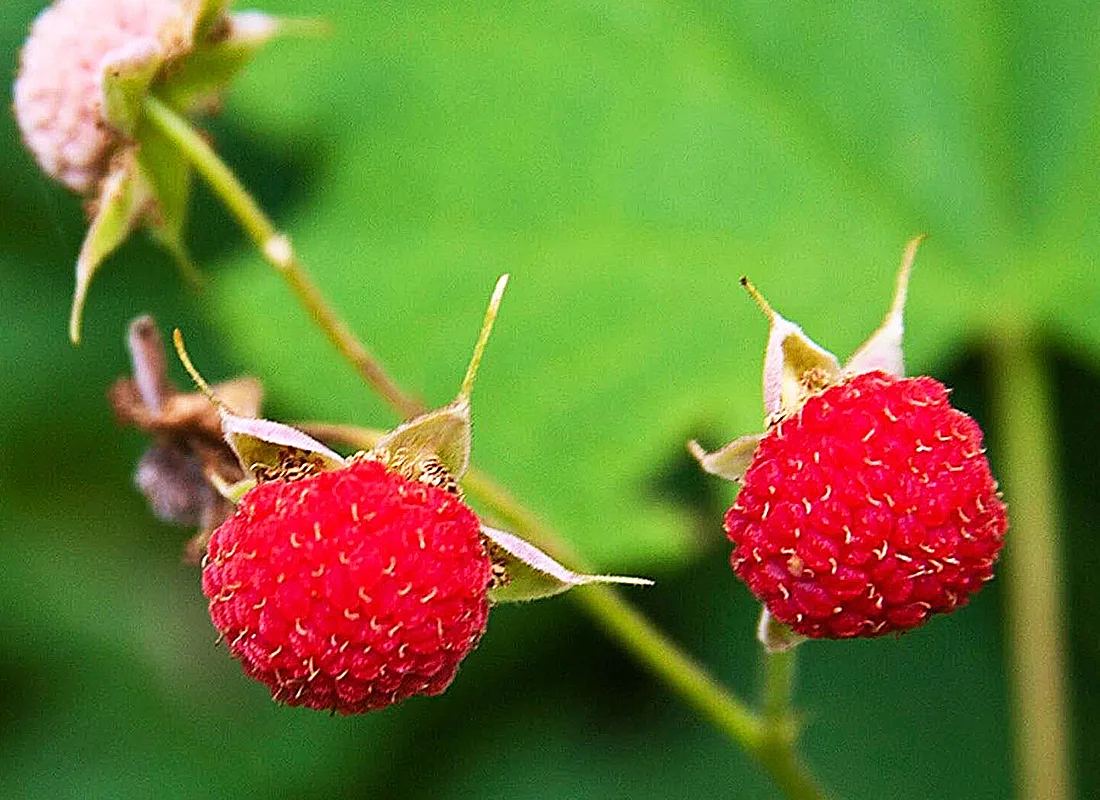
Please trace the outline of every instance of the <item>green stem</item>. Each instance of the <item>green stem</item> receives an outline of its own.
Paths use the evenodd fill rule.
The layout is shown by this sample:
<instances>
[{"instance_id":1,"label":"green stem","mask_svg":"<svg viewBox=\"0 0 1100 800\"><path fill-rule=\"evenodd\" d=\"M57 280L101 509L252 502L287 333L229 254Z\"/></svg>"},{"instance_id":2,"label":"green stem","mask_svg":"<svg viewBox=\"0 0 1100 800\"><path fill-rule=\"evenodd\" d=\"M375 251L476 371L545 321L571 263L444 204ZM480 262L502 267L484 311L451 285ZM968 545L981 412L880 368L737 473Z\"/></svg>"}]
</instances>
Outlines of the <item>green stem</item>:
<instances>
[{"instance_id":1,"label":"green stem","mask_svg":"<svg viewBox=\"0 0 1100 800\"><path fill-rule=\"evenodd\" d=\"M423 412L424 408L418 400L403 392L384 370L377 358L358 341L344 322L328 303L300 264L287 237L279 232L233 173L189 122L155 97L147 96L144 102L145 118L179 148L180 152L196 169L287 284L314 321L341 354L382 398L403 417L408 418Z\"/></svg>"},{"instance_id":2,"label":"green stem","mask_svg":"<svg viewBox=\"0 0 1100 800\"><path fill-rule=\"evenodd\" d=\"M716 682L701 666L686 654L613 589L605 585L596 584L574 589L568 596L591 614L610 636L619 642L646 666L733 740L749 750L757 750L763 743L764 731L761 719L729 691ZM564 543L563 538L517 501L509 492L479 470L471 469L462 480L467 490L516 533L559 560L567 562L585 573L593 570Z\"/></svg>"},{"instance_id":3,"label":"green stem","mask_svg":"<svg viewBox=\"0 0 1100 800\"><path fill-rule=\"evenodd\" d=\"M792 648L784 652L762 653L763 690L762 705L766 737L760 757L778 783L782 786L789 797L812 798L823 796L822 791L798 759L796 748L798 733L798 724L793 713L793 699L796 650Z\"/></svg>"},{"instance_id":4,"label":"green stem","mask_svg":"<svg viewBox=\"0 0 1100 800\"><path fill-rule=\"evenodd\" d=\"M1072 795L1072 772L1069 753L1069 715L1067 699L1065 614L1056 494L1057 472L1052 445L1054 438L1050 381L1031 328L1008 321L995 332L991 347L993 370L991 392L1003 455L1002 466L1012 528L1006 540L1003 566L1008 632L1010 685L1012 693L1019 796L1031 800L1064 800Z\"/></svg>"},{"instance_id":5,"label":"green stem","mask_svg":"<svg viewBox=\"0 0 1100 800\"><path fill-rule=\"evenodd\" d=\"M764 729L760 719L746 705L718 683L695 661L670 640L636 609L624 600L619 592L605 585L593 584L574 589L569 596L593 617L606 633L621 644L643 664L728 737L750 751L759 752L764 740Z\"/></svg>"},{"instance_id":6,"label":"green stem","mask_svg":"<svg viewBox=\"0 0 1100 800\"><path fill-rule=\"evenodd\" d=\"M793 757L790 738L778 746L770 727L611 588L595 585L574 589L572 596L615 640L728 737L751 753L793 800L811 800L823 796ZM192 126L162 102L148 96L144 109L148 120L159 128L195 167L303 303L313 320L383 399L399 413L409 418L423 411L421 404L401 390L332 310L295 257L287 237L280 234L230 170ZM564 540L486 475L471 469L463 483L518 534L562 560L579 566L582 562L563 544ZM339 428L342 432L355 436L355 428Z\"/></svg>"},{"instance_id":7,"label":"green stem","mask_svg":"<svg viewBox=\"0 0 1100 800\"><path fill-rule=\"evenodd\" d=\"M608 634L722 732L753 755L787 795L794 800L815 800L825 796L805 767L799 763L794 752L797 730L791 714L794 652L766 656L764 680L764 716L753 713L744 702L710 676L702 666L682 650L611 587L597 584L575 588L567 596L588 613ZM505 526L554 557L585 573L593 571L562 537L486 474L471 466L462 480L463 487ZM346 425L310 422L296 426L322 440L368 450L384 435L381 431Z\"/></svg>"},{"instance_id":8,"label":"green stem","mask_svg":"<svg viewBox=\"0 0 1100 800\"><path fill-rule=\"evenodd\" d=\"M763 653L763 714L772 726L778 729L792 724L792 715L795 660L795 651L793 648L784 652L770 653Z\"/></svg>"}]
</instances>

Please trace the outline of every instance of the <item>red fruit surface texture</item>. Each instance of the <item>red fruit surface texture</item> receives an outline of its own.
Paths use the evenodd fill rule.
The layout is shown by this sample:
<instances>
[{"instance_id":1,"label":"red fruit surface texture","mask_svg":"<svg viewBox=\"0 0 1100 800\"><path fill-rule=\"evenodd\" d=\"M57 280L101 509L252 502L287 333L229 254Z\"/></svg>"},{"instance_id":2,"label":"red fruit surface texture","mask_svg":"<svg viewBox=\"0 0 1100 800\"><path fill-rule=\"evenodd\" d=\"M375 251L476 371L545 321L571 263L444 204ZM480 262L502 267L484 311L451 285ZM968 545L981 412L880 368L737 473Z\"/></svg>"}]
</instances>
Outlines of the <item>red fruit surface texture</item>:
<instances>
[{"instance_id":1,"label":"red fruit surface texture","mask_svg":"<svg viewBox=\"0 0 1100 800\"><path fill-rule=\"evenodd\" d=\"M949 405L947 388L932 378L894 378L879 371L858 375L809 398L798 412L775 424L763 438L744 477L742 490L725 517L725 530L735 546L730 560L735 572L778 620L805 636L817 638L869 637L915 628L934 614L959 607L990 578L1007 526L1006 514L982 448L982 434L974 420Z\"/></svg>"},{"instance_id":2,"label":"red fruit surface texture","mask_svg":"<svg viewBox=\"0 0 1100 800\"><path fill-rule=\"evenodd\" d=\"M212 534L202 581L213 622L247 673L270 687L275 701L350 714L383 708L413 695L439 695L451 682L461 661L475 647L486 627L491 563L481 539L478 518L459 498L438 488L410 481L377 462L365 460L300 480L263 482L245 495L235 514Z\"/></svg>"}]
</instances>

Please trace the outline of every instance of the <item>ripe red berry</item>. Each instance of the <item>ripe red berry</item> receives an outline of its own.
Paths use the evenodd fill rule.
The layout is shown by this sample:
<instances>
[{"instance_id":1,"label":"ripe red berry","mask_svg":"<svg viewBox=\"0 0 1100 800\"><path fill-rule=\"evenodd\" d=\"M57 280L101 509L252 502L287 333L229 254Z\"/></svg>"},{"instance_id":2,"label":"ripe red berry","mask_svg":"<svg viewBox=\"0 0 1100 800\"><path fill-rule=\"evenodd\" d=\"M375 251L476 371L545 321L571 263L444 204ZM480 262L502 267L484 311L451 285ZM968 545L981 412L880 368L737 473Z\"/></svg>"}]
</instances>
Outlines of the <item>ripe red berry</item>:
<instances>
[{"instance_id":1,"label":"ripe red berry","mask_svg":"<svg viewBox=\"0 0 1100 800\"><path fill-rule=\"evenodd\" d=\"M356 714L386 707L413 695L438 695L450 684L462 659L475 647L486 627L492 564L481 538L479 520L459 496L442 488L406 478L378 461L360 458L341 468L299 479L263 481L244 496L235 514L212 534L203 573L203 590L208 598L212 620L247 673L268 686L277 702Z\"/></svg>"},{"instance_id":2,"label":"ripe red berry","mask_svg":"<svg viewBox=\"0 0 1100 800\"><path fill-rule=\"evenodd\" d=\"M744 475L743 489L725 517L725 528L735 547L730 560L736 573L764 603L773 617L805 636L819 638L874 636L919 626L933 613L952 611L989 580L1007 528L1006 514L982 448L982 433L971 417L949 406L946 387L931 378L898 378L876 370L847 378L808 398L798 410L774 423L761 440Z\"/></svg>"}]
</instances>

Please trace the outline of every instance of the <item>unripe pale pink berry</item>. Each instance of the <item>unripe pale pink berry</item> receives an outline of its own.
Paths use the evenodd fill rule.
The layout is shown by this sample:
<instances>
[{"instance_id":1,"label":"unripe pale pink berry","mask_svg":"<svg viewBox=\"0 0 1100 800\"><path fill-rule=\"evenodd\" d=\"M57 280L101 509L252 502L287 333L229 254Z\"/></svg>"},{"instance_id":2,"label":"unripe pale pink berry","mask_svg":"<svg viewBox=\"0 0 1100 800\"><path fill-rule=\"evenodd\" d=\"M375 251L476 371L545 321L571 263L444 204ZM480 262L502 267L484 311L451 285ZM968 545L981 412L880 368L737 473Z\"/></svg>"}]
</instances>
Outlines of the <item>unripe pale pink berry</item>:
<instances>
[{"instance_id":1,"label":"unripe pale pink berry","mask_svg":"<svg viewBox=\"0 0 1100 800\"><path fill-rule=\"evenodd\" d=\"M183 12L178 0L59 0L36 18L20 57L20 67L13 91L15 116L25 142L44 171L79 194L92 194L124 136L103 118L101 81L104 61L121 56L137 56L152 49L170 56L184 51L188 45L183 39Z\"/></svg>"},{"instance_id":2,"label":"unripe pale pink berry","mask_svg":"<svg viewBox=\"0 0 1100 800\"><path fill-rule=\"evenodd\" d=\"M950 406L945 387L930 377L900 378L877 371L852 376L810 397L796 412L771 425L754 453L739 496L725 517L725 528L735 547L730 560L736 573L763 602L774 617L804 636L819 638L866 637L907 630L923 623L932 614L957 609L991 577L1007 526L1006 515L982 447L982 433L972 418Z\"/></svg>"},{"instance_id":3,"label":"unripe pale pink berry","mask_svg":"<svg viewBox=\"0 0 1100 800\"><path fill-rule=\"evenodd\" d=\"M481 538L479 520L459 496L436 486L410 480L376 460L354 459L348 466L297 480L273 480L261 483L246 494L234 514L212 534L203 573L203 590L209 599L211 618L248 674L268 686L277 702L354 714L383 708L414 695L437 695L450 684L460 663L477 644L486 627L493 565Z\"/></svg>"}]
</instances>

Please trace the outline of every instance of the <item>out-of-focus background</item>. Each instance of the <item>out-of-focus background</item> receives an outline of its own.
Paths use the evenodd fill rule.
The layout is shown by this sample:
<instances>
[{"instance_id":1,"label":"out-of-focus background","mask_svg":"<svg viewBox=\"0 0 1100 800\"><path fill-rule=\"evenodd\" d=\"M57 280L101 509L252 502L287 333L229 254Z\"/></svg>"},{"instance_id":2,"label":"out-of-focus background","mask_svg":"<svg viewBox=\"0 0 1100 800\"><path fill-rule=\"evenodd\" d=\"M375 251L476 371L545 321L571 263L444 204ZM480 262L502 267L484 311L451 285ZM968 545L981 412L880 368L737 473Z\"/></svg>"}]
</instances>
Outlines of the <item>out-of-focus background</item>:
<instances>
[{"instance_id":1,"label":"out-of-focus background","mask_svg":"<svg viewBox=\"0 0 1100 800\"><path fill-rule=\"evenodd\" d=\"M756 692L756 605L730 572L720 520L732 487L702 475L684 453L688 437L715 445L761 426L759 377L766 322L736 284L747 273L782 312L843 357L881 320L905 241L923 231L907 317L908 368L954 385L954 402L984 423L995 471L1001 457L990 411L989 336L1008 317L1033 330L1053 385L1064 538L1072 728L1080 798L1100 787L1100 618L1096 396L1100 396L1100 229L1092 209L1100 189L1100 20L1089 2L783 4L751 2L379 2L267 0L265 11L325 16L334 31L326 40L280 42L263 52L234 87L220 116L204 123L218 149L289 234L320 284L402 383L439 405L455 393L494 278L508 270L514 277L475 392L475 459L564 532L600 569L654 576L656 587L627 593L718 676L750 699ZM340 361L208 192L195 195L189 242L211 283L200 297L188 292L166 257L139 235L108 263L91 290L81 348L65 338L74 262L84 225L78 202L38 173L8 113L0 118L0 792L5 798L172 797L569 798L778 797L761 771L604 638L567 597L493 611L487 635L446 695L354 719L278 707L214 641L196 570L179 562L187 531L156 523L130 481L144 441L114 425L103 395L128 368L123 340L127 320L143 311L186 331L193 356L211 380L249 372L267 383L267 416L389 426L396 421ZM848 798L1003 798L1015 793L1002 574L961 611L900 638L801 647L797 690L807 759L830 788ZM12 76L21 39L41 3L11 0L0 7L0 52Z\"/></svg>"}]
</instances>

